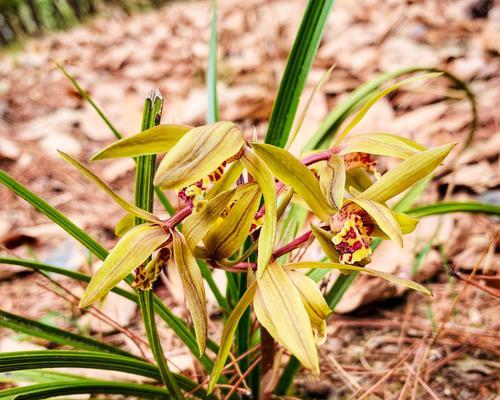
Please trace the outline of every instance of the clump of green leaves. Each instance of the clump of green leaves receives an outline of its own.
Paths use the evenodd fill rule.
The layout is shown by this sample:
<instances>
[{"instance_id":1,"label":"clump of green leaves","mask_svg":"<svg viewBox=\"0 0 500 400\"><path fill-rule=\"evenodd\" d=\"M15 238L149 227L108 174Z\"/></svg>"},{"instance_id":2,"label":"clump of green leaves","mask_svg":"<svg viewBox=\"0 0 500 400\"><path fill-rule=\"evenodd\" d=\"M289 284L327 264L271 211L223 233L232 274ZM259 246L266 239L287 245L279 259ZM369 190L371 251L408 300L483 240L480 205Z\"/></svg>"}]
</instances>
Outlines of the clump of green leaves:
<instances>
[{"instance_id":1,"label":"clump of green leaves","mask_svg":"<svg viewBox=\"0 0 500 400\"><path fill-rule=\"evenodd\" d=\"M287 390L299 363L316 375L320 372L317 347L326 341L326 320L356 273L366 273L431 295L423 285L366 267L379 240L391 240L402 246L404 235L415 230L419 217L442 212L467 211L500 214L498 207L476 203L445 203L413 209L389 206L396 196L405 196L398 204L411 204L453 147L454 143L430 149L409 139L383 132L352 136L350 132L379 98L415 80L436 78L438 71L417 68L386 75L356 90L347 102L331 112L305 149L305 155L296 156L283 147L300 134L300 128L289 138L303 86L333 1L309 2L280 87L264 143L246 140L240 128L231 121L217 121L216 64L216 29L212 30L209 78L210 107L206 125L196 127L168 124L160 125L162 100L159 93L147 99L141 132L111 144L92 157L93 161L133 156L137 164L135 205L118 195L84 164L61 151L61 156L112 198L126 212L115 228L119 241L109 253L96 241L43 200L0 170L0 181L70 233L104 262L93 277L33 261L1 257L0 262L21 265L37 270L62 274L88 283L79 305L87 308L102 301L112 291L140 305L155 365L111 346L8 313L0 313L0 325L82 350L0 354L0 372L45 368L76 367L117 370L151 378L165 385L169 396L179 399L186 397L213 398L236 396L234 388L228 390L226 373L232 374L227 358L234 347L241 367L245 369L255 398L261 391L255 371L261 356L250 356L249 346L268 336L272 342L261 343L267 357L281 357L272 339L292 356L276 388L267 386L261 390L283 394ZM60 374L34 380L42 383L0 392L3 397L41 398L78 393L111 393L150 398L166 398L164 388L150 385L99 381ZM158 338L155 313L167 324L199 360L210 379L199 383L170 371ZM152 292L161 271L176 264L184 290L190 322L177 317ZM217 300L225 316L221 342L216 344L209 338L204 279ZM323 251L323 259L289 261L290 253L315 241ZM325 298L318 283L331 269L343 272ZM381 83L407 73L423 71L431 73L380 90ZM210 273L214 269L226 271L228 291L223 295ZM378 170L378 157L400 158L399 165L383 174ZM154 192L171 216L165 219L151 212ZM175 211L165 193L174 194L182 205ZM460 84L472 101L474 96L457 78L445 73L452 81ZM116 286L123 280L135 289L134 293ZM102 116L102 111L94 104L80 86L76 86ZM352 114L352 119L341 132L340 126ZM106 120L118 139L120 133ZM157 165L156 155L164 156ZM250 367L248 357L254 357Z\"/></svg>"}]
</instances>

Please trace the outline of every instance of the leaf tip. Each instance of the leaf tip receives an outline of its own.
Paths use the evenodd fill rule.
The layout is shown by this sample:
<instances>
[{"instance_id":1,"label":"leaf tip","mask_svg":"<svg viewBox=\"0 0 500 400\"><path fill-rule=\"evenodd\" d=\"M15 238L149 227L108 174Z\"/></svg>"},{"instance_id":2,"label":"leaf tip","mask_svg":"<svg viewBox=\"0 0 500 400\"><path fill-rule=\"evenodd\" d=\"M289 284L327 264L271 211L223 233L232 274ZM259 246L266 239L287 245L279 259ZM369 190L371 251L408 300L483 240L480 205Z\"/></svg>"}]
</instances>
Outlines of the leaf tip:
<instances>
[{"instance_id":1,"label":"leaf tip","mask_svg":"<svg viewBox=\"0 0 500 400\"><path fill-rule=\"evenodd\" d=\"M96 153L90 157L89 161L94 161L101 160L103 159L102 154L102 152L98 152Z\"/></svg>"}]
</instances>

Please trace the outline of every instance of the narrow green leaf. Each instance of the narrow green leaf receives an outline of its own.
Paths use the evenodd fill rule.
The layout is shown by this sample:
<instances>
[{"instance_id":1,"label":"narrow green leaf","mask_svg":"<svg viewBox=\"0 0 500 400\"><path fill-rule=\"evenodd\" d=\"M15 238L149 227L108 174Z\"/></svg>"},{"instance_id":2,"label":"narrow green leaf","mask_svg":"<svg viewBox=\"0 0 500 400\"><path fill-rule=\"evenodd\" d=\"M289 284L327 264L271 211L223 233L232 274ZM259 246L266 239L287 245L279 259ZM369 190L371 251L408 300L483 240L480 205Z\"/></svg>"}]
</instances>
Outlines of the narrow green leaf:
<instances>
[{"instance_id":1,"label":"narrow green leaf","mask_svg":"<svg viewBox=\"0 0 500 400\"><path fill-rule=\"evenodd\" d=\"M303 110L295 124L295 127L291 136L288 140L286 147L288 149L290 148L299 133L303 123L306 117L312 102L316 94L324 84L330 77L331 73L335 67L335 65L327 70L316 84L313 89L303 109Z\"/></svg>"},{"instance_id":2,"label":"narrow green leaf","mask_svg":"<svg viewBox=\"0 0 500 400\"><path fill-rule=\"evenodd\" d=\"M419 153L405 160L396 167L387 172L370 187L361 193L360 197L382 203L402 192L427 175L433 172L455 146L455 144L448 144Z\"/></svg>"},{"instance_id":3,"label":"narrow green leaf","mask_svg":"<svg viewBox=\"0 0 500 400\"><path fill-rule=\"evenodd\" d=\"M206 304L206 296L202 276L197 263L188 246L183 236L179 232L173 231L173 246L174 258L177 266L184 290L189 311L192 318L197 340L200 357L204 353L206 345L208 320Z\"/></svg>"},{"instance_id":4,"label":"narrow green leaf","mask_svg":"<svg viewBox=\"0 0 500 400\"><path fill-rule=\"evenodd\" d=\"M6 352L0 354L0 372L5 372L49 368L79 368L116 371L128 373L160 381L161 377L158 368L154 365L144 361L129 357L98 352L65 350L42 350L38 351ZM205 390L199 387L197 383L180 374L173 374L178 386L187 391L191 391L198 387L195 394L203 399L208 397ZM165 396L164 389L158 388L161 392L164 400ZM0 392L0 399L2 395L7 392ZM65 380L62 384L67 384Z\"/></svg>"},{"instance_id":5,"label":"narrow green leaf","mask_svg":"<svg viewBox=\"0 0 500 400\"><path fill-rule=\"evenodd\" d=\"M439 202L437 203L425 205L413 208L406 211L408 214L414 217L420 218L432 215L446 214L447 213L461 212L482 213L492 215L500 215L500 206L494 204L475 202Z\"/></svg>"},{"instance_id":6,"label":"narrow green leaf","mask_svg":"<svg viewBox=\"0 0 500 400\"><path fill-rule=\"evenodd\" d=\"M44 339L56 343L84 350L105 352L107 353L118 354L131 357L136 357L129 353L120 349L81 335L76 334L36 321L1 310L0 311L0 326L6 328L11 329L17 332L22 332L26 334Z\"/></svg>"},{"instance_id":7,"label":"narrow green leaf","mask_svg":"<svg viewBox=\"0 0 500 400\"><path fill-rule=\"evenodd\" d=\"M83 295L80 302L80 307L86 307L106 296L109 291L137 267L141 264L163 243L167 240L167 236L163 229L157 225L143 224L136 227L125 234L106 258L103 264L92 278Z\"/></svg>"},{"instance_id":8,"label":"narrow green leaf","mask_svg":"<svg viewBox=\"0 0 500 400\"><path fill-rule=\"evenodd\" d=\"M234 335L240 319L245 311L252 301L257 288L257 283L255 282L250 285L244 295L240 299L234 308L224 325L219 350L210 376L210 380L208 386L208 392L210 393L213 391L223 369L233 343Z\"/></svg>"},{"instance_id":9,"label":"narrow green leaf","mask_svg":"<svg viewBox=\"0 0 500 400\"><path fill-rule=\"evenodd\" d=\"M122 135L119 132L109 120L106 116L93 100L90 96L87 91L83 89L72 75L68 73L66 69L60 64L56 63L57 66L74 86L82 97L92 106L101 118L109 128L117 139L121 139Z\"/></svg>"},{"instance_id":10,"label":"narrow green leaf","mask_svg":"<svg viewBox=\"0 0 500 400\"><path fill-rule=\"evenodd\" d=\"M154 386L142 384L135 384L124 382L111 382L101 381L95 382L69 381L71 382L38 384L27 386L8 389L0 391L0 400L25 399L35 400L36 399L46 399L68 395L89 394L100 394L121 395L138 397L144 399L159 400L165 398L165 393L163 389Z\"/></svg>"},{"instance_id":11,"label":"narrow green leaf","mask_svg":"<svg viewBox=\"0 0 500 400\"><path fill-rule=\"evenodd\" d=\"M315 215L325 222L329 221L330 216L336 212L328 203L320 188L319 181L308 168L286 150L267 144L261 144L253 143L252 147L257 154L265 163L269 168L274 176L287 185L291 186L294 190L307 204L311 209Z\"/></svg>"},{"instance_id":12,"label":"narrow green leaf","mask_svg":"<svg viewBox=\"0 0 500 400\"><path fill-rule=\"evenodd\" d=\"M184 398L176 383L173 375L169 367L163 350L158 331L154 311L154 301L152 287L153 282L159 275L161 267L158 263L165 264L167 261L160 258L163 252L170 252L166 249L161 249L153 261L150 256L146 259L147 263L145 269L145 273L149 286L148 290L143 290L139 286L138 296L141 313L143 318L145 331L154 357L158 365L161 377L163 382L166 386L170 395L177 400L183 400ZM156 157L155 153L138 157L136 161L136 175L134 191L135 205L140 208L149 212L153 211L154 195L153 182L155 171ZM161 116L163 108L163 98L157 88L156 92L151 92L145 101L142 123L141 128L143 131L159 124L161 120ZM134 222L137 225L143 224L144 220L136 218ZM146 285L145 281L142 285Z\"/></svg>"},{"instance_id":13,"label":"narrow green leaf","mask_svg":"<svg viewBox=\"0 0 500 400\"><path fill-rule=\"evenodd\" d=\"M36 271L43 271L69 277L78 281L85 282L90 282L91 276L73 270L42 263L37 261L6 257L0 257L0 265L4 264L9 265L18 265ZM111 290L121 296L137 303L137 296L133 292L125 290L119 287L116 287Z\"/></svg>"},{"instance_id":14,"label":"narrow green leaf","mask_svg":"<svg viewBox=\"0 0 500 400\"><path fill-rule=\"evenodd\" d=\"M309 1L303 16L301 24L290 53L284 73L274 105L266 135L265 142L271 144L281 147L286 145L293 123L299 102L306 80L308 74L321 39L327 20L328 15L334 2L333 0L316 0L314 1Z\"/></svg>"},{"instance_id":15,"label":"narrow green leaf","mask_svg":"<svg viewBox=\"0 0 500 400\"><path fill-rule=\"evenodd\" d=\"M158 298L154 295L153 299L156 312L185 344L193 353L198 354L198 347L194 336L186 323L172 313L172 311ZM39 270L70 277L76 280L84 282L90 282L91 276L74 271L34 261L5 257L0 257L0 264L18 265L35 270ZM137 303L138 303L137 295L119 287L114 287L112 291L121 296ZM205 355L199 361L207 371L211 370L213 362ZM213 351L217 352L219 348L213 341L209 340L206 345ZM131 285L133 278L131 275L124 280Z\"/></svg>"},{"instance_id":16,"label":"narrow green leaf","mask_svg":"<svg viewBox=\"0 0 500 400\"><path fill-rule=\"evenodd\" d=\"M120 371L157 380L161 379L157 367L145 361L130 357L100 352L75 350L38 350L34 351L30 351L8 352L0 353L0 372L4 372L48 368L84 368Z\"/></svg>"},{"instance_id":17,"label":"narrow green leaf","mask_svg":"<svg viewBox=\"0 0 500 400\"><path fill-rule=\"evenodd\" d=\"M335 135L337 131L352 112L364 104L371 95L379 89L381 85L393 79L409 74L423 72L428 73L430 72L441 73L453 83L457 89L464 91L470 103L471 109L472 119L468 135L463 147L466 147L470 144L473 139L478 123L478 117L476 100L474 95L466 83L454 75L445 70L435 68L417 67L406 67L397 70L381 74L370 81L362 85L352 92L346 100L342 102L331 111L323 121L306 145L303 151L309 151L318 148L323 148L327 147L331 137Z\"/></svg>"},{"instance_id":18,"label":"narrow green leaf","mask_svg":"<svg viewBox=\"0 0 500 400\"><path fill-rule=\"evenodd\" d=\"M186 133L166 155L161 162L155 176L154 184L164 189L175 189L182 188L194 183L208 175L216 169L225 161L237 155L245 143L241 130L233 123L224 121L195 128Z\"/></svg>"},{"instance_id":19,"label":"narrow green leaf","mask_svg":"<svg viewBox=\"0 0 500 400\"><path fill-rule=\"evenodd\" d=\"M91 160L100 160L116 158L133 157L162 153L170 151L176 144L192 127L186 125L170 124L154 126L141 132L114 142L93 156Z\"/></svg>"},{"instance_id":20,"label":"narrow green leaf","mask_svg":"<svg viewBox=\"0 0 500 400\"><path fill-rule=\"evenodd\" d=\"M0 182L20 197L32 205L36 209L61 227L99 258L103 261L107 256L109 252L90 236L61 213L41 198L0 169ZM178 336L195 355L198 351L198 348L195 337L185 322L175 315L172 312L156 295L154 298L155 309L159 316L164 320L167 325L171 327ZM206 370L210 370L213 363L205 354L199 361ZM207 345L212 350L218 352L218 346L212 341L208 341ZM133 281L133 276L127 276L124 280L130 285ZM66 271L66 276L70 276L77 279L74 271L71 276ZM118 293L123 289L115 288L112 290ZM129 298L126 291L122 291L122 295ZM52 272L58 272L55 266Z\"/></svg>"},{"instance_id":21,"label":"narrow green leaf","mask_svg":"<svg viewBox=\"0 0 500 400\"><path fill-rule=\"evenodd\" d=\"M46 216L62 228L92 252L98 256L102 261L108 254L107 250L64 215L38 196L23 185L18 182L4 171L0 169L0 182L15 193L17 195L29 203L37 210Z\"/></svg>"},{"instance_id":22,"label":"narrow green leaf","mask_svg":"<svg viewBox=\"0 0 500 400\"><path fill-rule=\"evenodd\" d=\"M161 379L168 389L168 394L174 399L183 400L184 398L178 386L174 376L169 367L160 341L159 334L157 329L154 311L153 290L139 291L139 302L144 321L145 329L151 349L158 366L161 377Z\"/></svg>"},{"instance_id":23,"label":"narrow green leaf","mask_svg":"<svg viewBox=\"0 0 500 400\"><path fill-rule=\"evenodd\" d=\"M60 383L64 381L74 381L78 380L85 381L95 381L95 379L82 377L77 375L58 372L43 370L26 370L22 371L16 371L8 372L0 374L0 382L17 383L24 383L28 382L37 383L45 383L56 382Z\"/></svg>"},{"instance_id":24,"label":"narrow green leaf","mask_svg":"<svg viewBox=\"0 0 500 400\"><path fill-rule=\"evenodd\" d=\"M333 146L339 146L348 134L361 120L366 114L373 106L377 102L382 98L388 94L396 90L402 86L408 84L412 83L416 81L425 79L429 79L442 75L439 73L430 73L418 76L409 78L396 83L388 88L380 91L371 96L368 100L360 109L349 123L339 135L335 138Z\"/></svg>"},{"instance_id":25,"label":"narrow green leaf","mask_svg":"<svg viewBox=\"0 0 500 400\"><path fill-rule=\"evenodd\" d=\"M88 178L107 194L121 207L128 212L133 214L136 216L151 222L157 223L161 222L157 217L150 213L135 206L127 201L117 194L105 183L96 175L81 163L62 151L58 151L62 158L72 165L81 173Z\"/></svg>"},{"instance_id":26,"label":"narrow green leaf","mask_svg":"<svg viewBox=\"0 0 500 400\"><path fill-rule=\"evenodd\" d=\"M298 262L286 264L285 268L293 270L295 269L324 268L329 268L347 271L356 271L382 278L390 282L410 288L431 296L433 294L427 288L415 282L373 269L337 263L325 262Z\"/></svg>"},{"instance_id":27,"label":"narrow green leaf","mask_svg":"<svg viewBox=\"0 0 500 400\"><path fill-rule=\"evenodd\" d=\"M277 199L275 189L275 183L273 175L267 165L258 157L256 153L245 147L241 160L243 164L256 180L263 194L264 199L265 211L263 224L260 232L258 250L258 275L262 275L268 265L271 258L276 235L277 207Z\"/></svg>"},{"instance_id":28,"label":"narrow green leaf","mask_svg":"<svg viewBox=\"0 0 500 400\"><path fill-rule=\"evenodd\" d=\"M213 123L219 120L218 100L217 89L217 77L218 73L217 62L218 40L217 21L217 0L212 0L212 13L210 34L209 49L208 66L206 76L208 99L208 106L206 122L209 123Z\"/></svg>"}]
</instances>

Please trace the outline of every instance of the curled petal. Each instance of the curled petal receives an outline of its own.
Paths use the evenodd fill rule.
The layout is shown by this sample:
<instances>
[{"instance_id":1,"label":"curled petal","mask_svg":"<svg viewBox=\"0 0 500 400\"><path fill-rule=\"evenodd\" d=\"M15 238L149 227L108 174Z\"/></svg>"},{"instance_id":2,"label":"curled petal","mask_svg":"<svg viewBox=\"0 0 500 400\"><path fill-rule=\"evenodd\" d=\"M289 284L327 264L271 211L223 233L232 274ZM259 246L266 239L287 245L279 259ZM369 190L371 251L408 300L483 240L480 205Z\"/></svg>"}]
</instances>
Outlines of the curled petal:
<instances>
[{"instance_id":1,"label":"curled petal","mask_svg":"<svg viewBox=\"0 0 500 400\"><path fill-rule=\"evenodd\" d=\"M310 278L300 272L292 271L287 271L287 273L292 282L299 292L303 303L309 316L315 339L317 344L321 344L325 342L326 338L326 319L331 311L316 283Z\"/></svg>"}]
</instances>

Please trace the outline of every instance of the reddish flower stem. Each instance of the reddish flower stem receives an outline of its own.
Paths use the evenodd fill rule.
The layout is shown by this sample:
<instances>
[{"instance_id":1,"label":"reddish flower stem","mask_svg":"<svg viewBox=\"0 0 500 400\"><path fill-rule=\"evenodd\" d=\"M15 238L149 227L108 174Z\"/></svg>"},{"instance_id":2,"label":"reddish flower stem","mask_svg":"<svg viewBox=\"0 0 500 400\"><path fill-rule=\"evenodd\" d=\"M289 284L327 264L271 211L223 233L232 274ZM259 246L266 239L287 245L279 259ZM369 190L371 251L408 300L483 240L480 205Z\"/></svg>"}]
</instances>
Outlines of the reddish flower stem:
<instances>
[{"instance_id":1,"label":"reddish flower stem","mask_svg":"<svg viewBox=\"0 0 500 400\"><path fill-rule=\"evenodd\" d=\"M273 252L272 258L273 260L294 250L298 248L308 241L312 234L311 229L289 243L278 249ZM245 272L249 267L253 270L257 270L257 264L254 262L241 262L231 267L224 267L220 265L215 263L210 264L216 268L222 268L234 272Z\"/></svg>"},{"instance_id":2,"label":"reddish flower stem","mask_svg":"<svg viewBox=\"0 0 500 400\"><path fill-rule=\"evenodd\" d=\"M183 208L177 212L173 216L168 219L164 221L164 226L169 229L173 229L174 227L180 223L192 213L193 208L192 206L188 206L184 208Z\"/></svg>"},{"instance_id":3,"label":"reddish flower stem","mask_svg":"<svg viewBox=\"0 0 500 400\"><path fill-rule=\"evenodd\" d=\"M338 152L338 148L332 148L327 150L310 155L301 160L302 163L307 166L311 165L318 162L327 160L334 154Z\"/></svg>"},{"instance_id":4,"label":"reddish flower stem","mask_svg":"<svg viewBox=\"0 0 500 400\"><path fill-rule=\"evenodd\" d=\"M277 258L294 250L302 245L308 241L312 234L312 233L311 229L289 243L278 249L273 252L273 258Z\"/></svg>"}]
</instances>

